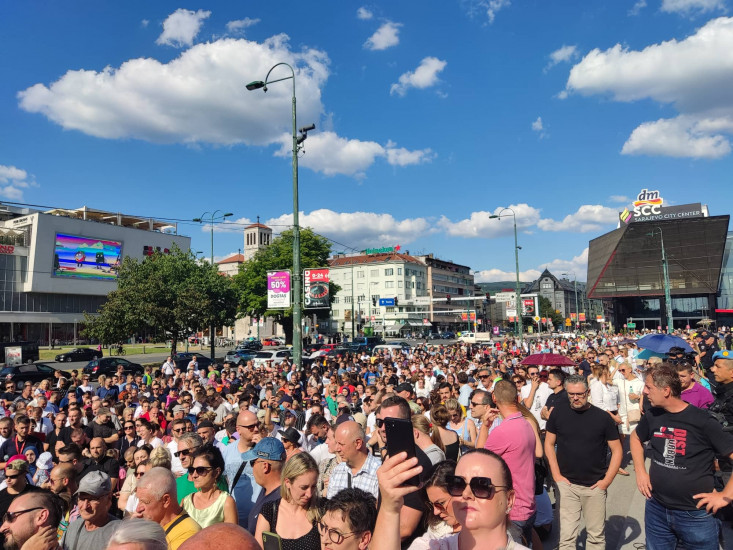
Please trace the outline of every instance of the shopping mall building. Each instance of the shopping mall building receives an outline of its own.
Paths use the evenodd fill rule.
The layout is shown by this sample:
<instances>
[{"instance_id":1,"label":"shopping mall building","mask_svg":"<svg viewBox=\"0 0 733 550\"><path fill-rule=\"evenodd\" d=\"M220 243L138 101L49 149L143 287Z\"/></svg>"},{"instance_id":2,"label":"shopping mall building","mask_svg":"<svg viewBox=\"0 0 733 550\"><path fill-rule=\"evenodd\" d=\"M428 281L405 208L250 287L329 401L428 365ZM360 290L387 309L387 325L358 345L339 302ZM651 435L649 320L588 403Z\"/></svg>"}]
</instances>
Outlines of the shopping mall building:
<instances>
[{"instance_id":1,"label":"shopping mall building","mask_svg":"<svg viewBox=\"0 0 733 550\"><path fill-rule=\"evenodd\" d=\"M105 301L107 294L116 289L119 264L123 257L142 259L156 251L165 252L175 246L186 252L190 247L190 237L177 235L177 225L167 222L86 208L43 211L0 204L0 341L33 341L46 346L50 341L75 342L85 313L95 313Z\"/></svg>"},{"instance_id":2,"label":"shopping mall building","mask_svg":"<svg viewBox=\"0 0 733 550\"><path fill-rule=\"evenodd\" d=\"M616 328L656 329L668 326L665 289L668 285L671 300L672 326L676 328L694 328L709 319L721 326L733 324L733 273L730 250L729 215L710 215L707 206L699 203L666 206L658 191L648 191L644 189L635 202L619 214L618 228L589 242L587 285L589 299L603 299L606 319Z\"/></svg>"}]
</instances>

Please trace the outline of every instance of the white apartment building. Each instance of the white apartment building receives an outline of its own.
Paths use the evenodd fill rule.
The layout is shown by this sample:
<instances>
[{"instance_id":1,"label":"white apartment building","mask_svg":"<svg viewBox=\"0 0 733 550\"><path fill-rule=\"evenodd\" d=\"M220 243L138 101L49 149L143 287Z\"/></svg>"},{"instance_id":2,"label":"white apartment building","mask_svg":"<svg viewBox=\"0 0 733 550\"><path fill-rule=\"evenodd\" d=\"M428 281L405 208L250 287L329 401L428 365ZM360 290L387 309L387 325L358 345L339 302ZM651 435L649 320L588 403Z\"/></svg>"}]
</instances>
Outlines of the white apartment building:
<instances>
[{"instance_id":1,"label":"white apartment building","mask_svg":"<svg viewBox=\"0 0 733 550\"><path fill-rule=\"evenodd\" d=\"M331 281L342 288L332 298L332 317L338 330L346 334L357 334L370 327L375 334L421 333L430 329L428 267L416 257L396 251L333 256L329 261ZM380 305L380 299L397 299L394 306Z\"/></svg>"}]
</instances>

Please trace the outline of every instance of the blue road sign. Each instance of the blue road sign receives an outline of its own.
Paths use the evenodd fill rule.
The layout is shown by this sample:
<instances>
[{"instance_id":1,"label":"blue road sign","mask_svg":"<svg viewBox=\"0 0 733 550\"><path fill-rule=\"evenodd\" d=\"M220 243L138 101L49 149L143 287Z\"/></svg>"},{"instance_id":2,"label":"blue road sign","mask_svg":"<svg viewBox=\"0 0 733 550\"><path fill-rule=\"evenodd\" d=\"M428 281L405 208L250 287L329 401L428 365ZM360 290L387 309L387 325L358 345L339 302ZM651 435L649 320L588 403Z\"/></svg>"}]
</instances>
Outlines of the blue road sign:
<instances>
[{"instance_id":1,"label":"blue road sign","mask_svg":"<svg viewBox=\"0 0 733 550\"><path fill-rule=\"evenodd\" d=\"M380 298L379 301L379 305L382 306L394 306L395 304L394 298Z\"/></svg>"}]
</instances>

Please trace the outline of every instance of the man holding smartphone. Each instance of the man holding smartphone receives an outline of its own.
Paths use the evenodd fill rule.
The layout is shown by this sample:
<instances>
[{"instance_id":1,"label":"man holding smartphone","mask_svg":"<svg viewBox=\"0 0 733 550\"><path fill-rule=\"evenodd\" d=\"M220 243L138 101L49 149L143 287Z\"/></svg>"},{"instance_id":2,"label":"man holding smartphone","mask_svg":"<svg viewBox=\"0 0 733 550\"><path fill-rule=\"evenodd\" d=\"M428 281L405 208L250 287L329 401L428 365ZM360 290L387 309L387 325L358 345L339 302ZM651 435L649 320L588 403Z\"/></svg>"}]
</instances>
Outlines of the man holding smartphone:
<instances>
[{"instance_id":1,"label":"man holding smartphone","mask_svg":"<svg viewBox=\"0 0 733 550\"><path fill-rule=\"evenodd\" d=\"M384 399L376 415L376 422L381 443L380 452L384 461L388 456L388 437L385 420L389 418L401 419L410 422L412 414L408 402L400 396L393 396ZM420 526L425 506L417 491L405 496L404 505L400 513L400 535L403 548L406 548L415 537L420 535ZM415 455L418 459L419 465L423 467L423 475L428 477L432 468L432 463L426 454L414 444L414 438L412 444L415 449Z\"/></svg>"}]
</instances>

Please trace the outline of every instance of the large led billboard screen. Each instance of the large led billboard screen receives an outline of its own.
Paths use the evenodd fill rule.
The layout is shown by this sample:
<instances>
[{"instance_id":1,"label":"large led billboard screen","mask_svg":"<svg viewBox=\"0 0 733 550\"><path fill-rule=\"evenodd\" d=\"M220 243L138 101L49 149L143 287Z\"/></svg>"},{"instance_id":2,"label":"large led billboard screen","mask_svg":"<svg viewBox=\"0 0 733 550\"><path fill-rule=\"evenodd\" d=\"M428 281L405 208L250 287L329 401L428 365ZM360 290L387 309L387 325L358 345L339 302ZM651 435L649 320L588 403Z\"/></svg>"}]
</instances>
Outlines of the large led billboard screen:
<instances>
[{"instance_id":1,"label":"large led billboard screen","mask_svg":"<svg viewBox=\"0 0 733 550\"><path fill-rule=\"evenodd\" d=\"M122 242L63 234L56 234L54 250L54 258L53 275L58 277L105 280L116 280L121 259Z\"/></svg>"}]
</instances>

